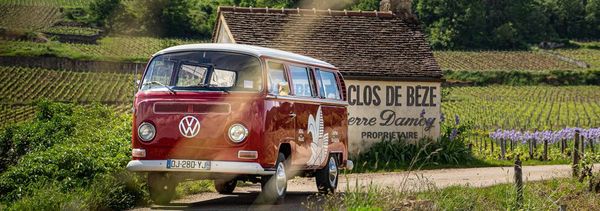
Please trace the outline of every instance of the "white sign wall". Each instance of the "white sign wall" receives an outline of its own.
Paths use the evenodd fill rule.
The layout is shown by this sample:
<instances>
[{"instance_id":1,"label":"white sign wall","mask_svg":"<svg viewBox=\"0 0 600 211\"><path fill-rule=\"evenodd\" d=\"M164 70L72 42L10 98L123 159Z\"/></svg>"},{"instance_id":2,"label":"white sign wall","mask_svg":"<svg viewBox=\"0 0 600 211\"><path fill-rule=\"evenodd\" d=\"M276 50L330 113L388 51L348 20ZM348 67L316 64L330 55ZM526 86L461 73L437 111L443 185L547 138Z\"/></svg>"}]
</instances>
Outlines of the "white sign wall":
<instances>
[{"instance_id":1,"label":"white sign wall","mask_svg":"<svg viewBox=\"0 0 600 211\"><path fill-rule=\"evenodd\" d=\"M349 124L349 146L350 154L356 154L367 149L371 144L384 140L416 140L425 137L438 138L440 133L440 127L439 123L441 103L441 84L437 82L414 82L380 81L346 80L349 108L349 114L348 118Z\"/></svg>"}]
</instances>

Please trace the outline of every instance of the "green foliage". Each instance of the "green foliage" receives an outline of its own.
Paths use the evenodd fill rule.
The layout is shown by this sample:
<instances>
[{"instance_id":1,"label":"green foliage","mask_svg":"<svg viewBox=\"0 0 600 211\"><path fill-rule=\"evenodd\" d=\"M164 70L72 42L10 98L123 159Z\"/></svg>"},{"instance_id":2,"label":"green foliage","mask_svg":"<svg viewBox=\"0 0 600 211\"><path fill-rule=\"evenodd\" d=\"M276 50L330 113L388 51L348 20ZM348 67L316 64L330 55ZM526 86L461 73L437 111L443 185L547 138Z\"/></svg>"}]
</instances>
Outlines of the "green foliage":
<instances>
[{"instance_id":1,"label":"green foliage","mask_svg":"<svg viewBox=\"0 0 600 211\"><path fill-rule=\"evenodd\" d=\"M501 184L488 187L455 186L439 188L422 181L428 187L418 192L396 187L379 187L373 184L357 184L353 187L349 187L344 193L339 193L322 196L311 196L302 204L310 210L392 210L396 209L403 210L557 210L560 205L566 205L568 209L579 210L600 210L600 195L586 190L586 184L580 183L573 179L553 179L545 181L526 182L524 188L524 200L521 209L516 208L516 193L514 184Z\"/></svg>"},{"instance_id":2,"label":"green foliage","mask_svg":"<svg viewBox=\"0 0 600 211\"><path fill-rule=\"evenodd\" d=\"M130 118L126 116L118 116L108 107L98 105L91 107L83 107L57 103L41 102L39 106L39 111L36 119L5 130L2 134L2 139L11 143L8 150L23 149L18 153L12 156L15 162L8 162L0 175L0 202L8 205L8 210L55 209L125 209L133 206L138 203L144 203L147 195L143 188L143 184L137 176L124 171L124 167L130 159L130 133L131 129ZM35 134L43 134L48 137L41 137Z\"/></svg>"},{"instance_id":3,"label":"green foliage","mask_svg":"<svg viewBox=\"0 0 600 211\"><path fill-rule=\"evenodd\" d=\"M70 35L77 35L90 36L97 35L99 34L101 30L95 28L79 27L59 26L54 26L56 27L51 27L44 30L45 33L61 34Z\"/></svg>"},{"instance_id":4,"label":"green foliage","mask_svg":"<svg viewBox=\"0 0 600 211\"><path fill-rule=\"evenodd\" d=\"M357 10L368 11L379 10L380 2L380 0L356 0L354 4L351 7L352 10Z\"/></svg>"},{"instance_id":5,"label":"green foliage","mask_svg":"<svg viewBox=\"0 0 600 211\"><path fill-rule=\"evenodd\" d=\"M214 4L211 4L206 1L192 0L172 0L167 3L162 11L161 20L164 24L165 30L167 36L174 36L197 37L198 35L202 35L206 37L211 34L215 19L214 10Z\"/></svg>"},{"instance_id":6,"label":"green foliage","mask_svg":"<svg viewBox=\"0 0 600 211\"><path fill-rule=\"evenodd\" d=\"M88 12L90 17L90 21L98 25L99 26L106 26L108 18L115 15L115 13L114 13L120 5L121 0L94 0L89 6Z\"/></svg>"},{"instance_id":7,"label":"green foliage","mask_svg":"<svg viewBox=\"0 0 600 211\"><path fill-rule=\"evenodd\" d=\"M466 0L459 1L445 0L415 0L415 12L424 25L432 46L435 49L525 49L527 43L537 43L541 41L550 41L560 38L572 39L577 38L597 38L599 32L598 27L600 19L598 13L600 7L598 1L558 0L520 0L488 1Z\"/></svg>"},{"instance_id":8,"label":"green foliage","mask_svg":"<svg viewBox=\"0 0 600 211\"><path fill-rule=\"evenodd\" d=\"M457 71L445 70L444 75L445 79L451 81L458 81L470 83L474 85L481 86L497 84L506 85L539 85L543 84L556 85L600 85L600 70L583 70L579 71L567 70L535 71L529 71L515 70L511 71L505 70L492 71L488 70L480 71Z\"/></svg>"},{"instance_id":9,"label":"green foliage","mask_svg":"<svg viewBox=\"0 0 600 211\"><path fill-rule=\"evenodd\" d=\"M358 155L351 159L357 163L353 171L358 172L384 170L394 170L400 168L405 168L414 169L424 166L451 164L458 164L472 160L471 154L464 139L464 134L470 127L464 125L455 125L452 127L442 126L442 135L439 140L423 139L413 142L402 140L384 140L374 144L365 152Z\"/></svg>"},{"instance_id":10,"label":"green foliage","mask_svg":"<svg viewBox=\"0 0 600 211\"><path fill-rule=\"evenodd\" d=\"M14 125L3 130L0 134L0 152L3 156L0 159L0 172L3 172L8 166L16 164L20 158L30 152L44 150L61 141L65 136L69 136L73 134L75 125L70 117L73 112L71 107L60 104L51 104L47 102L40 102L38 106L37 118L35 124L26 124Z\"/></svg>"},{"instance_id":11,"label":"green foliage","mask_svg":"<svg viewBox=\"0 0 600 211\"><path fill-rule=\"evenodd\" d=\"M600 124L600 109L599 101L600 97L599 86L486 86L484 87L447 87L451 90L447 101L442 104L442 112L448 116L459 115L463 119L474 123L474 133L483 136L488 136L490 132L494 131L500 128L507 130L513 129L518 130L556 130L568 127L595 127Z\"/></svg>"}]
</instances>

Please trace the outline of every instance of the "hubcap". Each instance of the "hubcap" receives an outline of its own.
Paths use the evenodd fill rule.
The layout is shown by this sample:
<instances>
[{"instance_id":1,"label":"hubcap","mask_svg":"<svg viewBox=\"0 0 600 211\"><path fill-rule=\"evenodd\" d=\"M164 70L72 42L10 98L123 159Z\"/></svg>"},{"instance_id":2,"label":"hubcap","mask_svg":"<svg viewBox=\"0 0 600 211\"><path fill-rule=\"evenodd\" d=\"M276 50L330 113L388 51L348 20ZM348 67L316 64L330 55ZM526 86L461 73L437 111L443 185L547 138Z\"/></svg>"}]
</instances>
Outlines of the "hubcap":
<instances>
[{"instance_id":1,"label":"hubcap","mask_svg":"<svg viewBox=\"0 0 600 211\"><path fill-rule=\"evenodd\" d=\"M338 171L336 163L334 158L332 156L329 161L328 168L329 166L329 181L332 187L335 186L337 178Z\"/></svg>"},{"instance_id":2,"label":"hubcap","mask_svg":"<svg viewBox=\"0 0 600 211\"><path fill-rule=\"evenodd\" d=\"M285 167L283 163L281 162L280 162L277 167L276 174L276 179L275 183L278 195L280 196L284 193L286 185L286 179Z\"/></svg>"}]
</instances>

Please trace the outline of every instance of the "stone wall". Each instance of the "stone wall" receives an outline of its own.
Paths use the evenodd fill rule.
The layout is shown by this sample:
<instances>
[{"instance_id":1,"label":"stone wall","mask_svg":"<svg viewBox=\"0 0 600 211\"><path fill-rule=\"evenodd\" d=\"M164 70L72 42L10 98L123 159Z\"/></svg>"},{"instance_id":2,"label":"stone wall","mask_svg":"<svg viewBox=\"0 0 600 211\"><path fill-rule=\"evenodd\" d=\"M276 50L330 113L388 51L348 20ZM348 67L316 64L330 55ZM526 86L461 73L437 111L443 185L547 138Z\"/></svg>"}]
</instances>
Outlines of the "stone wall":
<instances>
[{"instance_id":1,"label":"stone wall","mask_svg":"<svg viewBox=\"0 0 600 211\"><path fill-rule=\"evenodd\" d=\"M88 72L86 71L99 72L130 73L136 73L141 74L145 67L145 63L123 62L93 61L88 61L54 57L44 57L8 56L0 56L0 66L18 66L35 68L56 69L62 69L66 70Z\"/></svg>"}]
</instances>

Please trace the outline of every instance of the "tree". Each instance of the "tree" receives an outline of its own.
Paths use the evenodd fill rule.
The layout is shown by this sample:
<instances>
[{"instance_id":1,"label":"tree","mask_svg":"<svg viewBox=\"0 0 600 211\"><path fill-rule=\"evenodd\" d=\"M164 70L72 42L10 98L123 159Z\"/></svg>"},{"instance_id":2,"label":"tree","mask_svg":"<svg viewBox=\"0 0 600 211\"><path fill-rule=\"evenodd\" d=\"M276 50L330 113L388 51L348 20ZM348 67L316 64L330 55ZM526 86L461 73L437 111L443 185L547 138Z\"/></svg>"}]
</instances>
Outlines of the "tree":
<instances>
[{"instance_id":1,"label":"tree","mask_svg":"<svg viewBox=\"0 0 600 211\"><path fill-rule=\"evenodd\" d=\"M121 0L96 0L92 2L91 2L89 6L88 11L90 19L90 23L91 22L99 26L106 26L107 19L113 15L115 10L120 6Z\"/></svg>"},{"instance_id":2,"label":"tree","mask_svg":"<svg viewBox=\"0 0 600 211\"><path fill-rule=\"evenodd\" d=\"M587 22L589 34L592 37L596 37L596 38L600 37L600 0L588 0L586 7L585 6L586 14L585 21Z\"/></svg>"}]
</instances>

